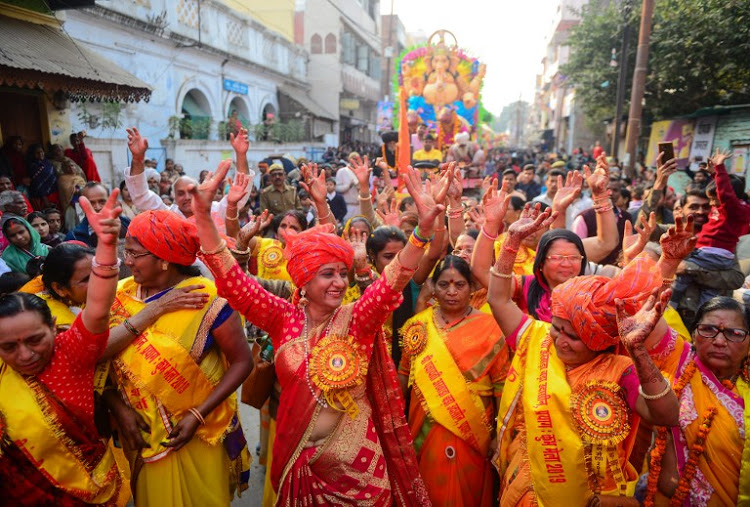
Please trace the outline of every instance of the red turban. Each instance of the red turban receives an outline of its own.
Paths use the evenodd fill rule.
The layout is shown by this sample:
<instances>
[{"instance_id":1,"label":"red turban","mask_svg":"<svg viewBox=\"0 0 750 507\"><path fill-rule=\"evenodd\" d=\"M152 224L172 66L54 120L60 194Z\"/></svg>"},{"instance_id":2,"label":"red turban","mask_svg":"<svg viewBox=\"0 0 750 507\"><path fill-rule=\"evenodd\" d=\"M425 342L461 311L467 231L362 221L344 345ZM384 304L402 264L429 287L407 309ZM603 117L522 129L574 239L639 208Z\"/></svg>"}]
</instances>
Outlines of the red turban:
<instances>
[{"instance_id":1,"label":"red turban","mask_svg":"<svg viewBox=\"0 0 750 507\"><path fill-rule=\"evenodd\" d=\"M347 241L332 233L333 227L329 225L320 225L300 233L289 232L283 233L286 245L284 254L287 260L287 271L296 287L301 288L311 280L322 265L335 262L342 262L350 269L352 265L354 252L351 246Z\"/></svg>"},{"instance_id":2,"label":"red turban","mask_svg":"<svg viewBox=\"0 0 750 507\"><path fill-rule=\"evenodd\" d=\"M653 290L661 285L662 279L654 261L646 254L641 254L624 268L617 276L611 279L600 276L583 276L575 277L556 287L552 293L552 315L569 321L579 337L590 350L601 351L619 342L614 299L621 299L625 304L625 309L631 314L637 312Z\"/></svg>"},{"instance_id":3,"label":"red turban","mask_svg":"<svg viewBox=\"0 0 750 507\"><path fill-rule=\"evenodd\" d=\"M192 223L167 210L150 210L137 215L131 222L128 228L128 235L136 240L151 253L159 258L171 263L187 266L191 265L195 262L197 253L200 247L196 226Z\"/></svg>"}]
</instances>

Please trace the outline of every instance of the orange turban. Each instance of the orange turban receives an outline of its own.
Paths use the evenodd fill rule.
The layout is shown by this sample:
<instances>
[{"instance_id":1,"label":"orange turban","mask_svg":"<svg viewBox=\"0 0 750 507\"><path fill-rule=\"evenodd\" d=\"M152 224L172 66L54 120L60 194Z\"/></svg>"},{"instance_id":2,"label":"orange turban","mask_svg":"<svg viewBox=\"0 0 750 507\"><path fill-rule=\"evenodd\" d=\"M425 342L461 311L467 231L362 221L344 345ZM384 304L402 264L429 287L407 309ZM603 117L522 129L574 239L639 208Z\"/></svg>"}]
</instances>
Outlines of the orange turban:
<instances>
[{"instance_id":1,"label":"orange turban","mask_svg":"<svg viewBox=\"0 0 750 507\"><path fill-rule=\"evenodd\" d=\"M137 215L131 222L128 228L128 235L136 240L151 253L159 258L171 263L188 266L195 262L197 253L200 247L196 226L192 223L167 210L150 210Z\"/></svg>"},{"instance_id":2,"label":"orange turban","mask_svg":"<svg viewBox=\"0 0 750 507\"><path fill-rule=\"evenodd\" d=\"M287 271L296 287L301 288L311 280L322 265L335 262L342 262L350 269L352 265L354 252L351 246L347 241L332 233L333 227L329 225L320 225L299 233L289 232L283 233L286 245L284 253L287 260Z\"/></svg>"},{"instance_id":3,"label":"orange turban","mask_svg":"<svg viewBox=\"0 0 750 507\"><path fill-rule=\"evenodd\" d=\"M661 285L662 279L654 261L646 254L641 254L624 268L617 276L611 279L600 276L583 276L575 277L556 287L552 293L552 315L569 321L580 339L592 350L601 351L619 342L614 301L620 298L625 304L625 309L631 314L637 312L653 290Z\"/></svg>"}]
</instances>

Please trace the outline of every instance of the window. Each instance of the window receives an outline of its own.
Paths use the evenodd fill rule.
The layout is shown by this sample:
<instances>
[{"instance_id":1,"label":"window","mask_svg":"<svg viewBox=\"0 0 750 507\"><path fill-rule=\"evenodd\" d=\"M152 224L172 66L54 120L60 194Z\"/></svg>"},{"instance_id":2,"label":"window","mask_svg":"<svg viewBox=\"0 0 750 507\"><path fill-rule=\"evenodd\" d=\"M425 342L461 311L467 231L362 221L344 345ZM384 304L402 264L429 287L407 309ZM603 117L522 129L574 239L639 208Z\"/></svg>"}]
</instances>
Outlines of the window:
<instances>
[{"instance_id":1,"label":"window","mask_svg":"<svg viewBox=\"0 0 750 507\"><path fill-rule=\"evenodd\" d=\"M310 50L312 54L322 54L322 40L321 35L315 34L311 37L310 46Z\"/></svg>"},{"instance_id":2,"label":"window","mask_svg":"<svg viewBox=\"0 0 750 507\"><path fill-rule=\"evenodd\" d=\"M367 74L369 70L369 48L366 44L361 44L357 46L357 61L356 65L357 69Z\"/></svg>"},{"instance_id":3,"label":"window","mask_svg":"<svg viewBox=\"0 0 750 507\"><path fill-rule=\"evenodd\" d=\"M342 60L344 64L354 65L356 60L356 52L354 38L352 34L347 31L343 31L341 42L342 46Z\"/></svg>"},{"instance_id":4,"label":"window","mask_svg":"<svg viewBox=\"0 0 750 507\"><path fill-rule=\"evenodd\" d=\"M333 54L337 52L336 43L336 36L330 32L325 39L325 54Z\"/></svg>"}]
</instances>

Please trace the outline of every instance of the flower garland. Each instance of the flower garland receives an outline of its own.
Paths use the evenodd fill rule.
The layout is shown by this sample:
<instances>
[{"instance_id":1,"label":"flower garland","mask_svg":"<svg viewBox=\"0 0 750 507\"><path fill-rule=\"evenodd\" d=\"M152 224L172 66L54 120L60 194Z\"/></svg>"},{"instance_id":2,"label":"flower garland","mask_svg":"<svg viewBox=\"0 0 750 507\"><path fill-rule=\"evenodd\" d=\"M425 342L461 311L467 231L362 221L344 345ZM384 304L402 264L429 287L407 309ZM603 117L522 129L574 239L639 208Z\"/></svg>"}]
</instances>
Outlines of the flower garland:
<instances>
[{"instance_id":1,"label":"flower garland","mask_svg":"<svg viewBox=\"0 0 750 507\"><path fill-rule=\"evenodd\" d=\"M704 414L704 419L699 428L697 436L689 451L689 458L685 465L676 490L670 501L670 506L677 507L682 505L690 490L690 485L696 473L699 460L705 449L705 442L714 418L718 411L715 406L709 406ZM661 472L661 462L665 452L668 428L659 426L657 430L657 435L654 448L651 454L649 475L644 503L644 507L653 507L658 484L658 480ZM678 398L695 373L696 369L695 361L691 361L687 366L674 387L674 392Z\"/></svg>"},{"instance_id":2,"label":"flower garland","mask_svg":"<svg viewBox=\"0 0 750 507\"><path fill-rule=\"evenodd\" d=\"M651 453L650 462L650 469L644 502L644 507L653 507L658 484L658 480L661 472L661 464L666 448L666 443L668 432L667 427L657 426L657 435L655 441L654 447ZM674 391L678 400L683 389L689 383L697 368L695 362L691 361L686 367L682 374L674 386Z\"/></svg>"}]
</instances>

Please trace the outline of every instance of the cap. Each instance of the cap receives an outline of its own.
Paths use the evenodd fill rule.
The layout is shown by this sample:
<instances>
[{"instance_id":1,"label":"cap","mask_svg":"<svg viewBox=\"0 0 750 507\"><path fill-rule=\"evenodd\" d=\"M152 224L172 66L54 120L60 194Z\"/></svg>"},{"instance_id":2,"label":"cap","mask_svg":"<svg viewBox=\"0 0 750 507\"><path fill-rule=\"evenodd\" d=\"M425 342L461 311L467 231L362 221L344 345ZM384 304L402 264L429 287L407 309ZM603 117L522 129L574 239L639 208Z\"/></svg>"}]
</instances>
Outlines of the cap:
<instances>
[{"instance_id":1,"label":"cap","mask_svg":"<svg viewBox=\"0 0 750 507\"><path fill-rule=\"evenodd\" d=\"M551 168L558 168L556 169L564 168L566 165L565 161L559 160L551 164Z\"/></svg>"}]
</instances>

